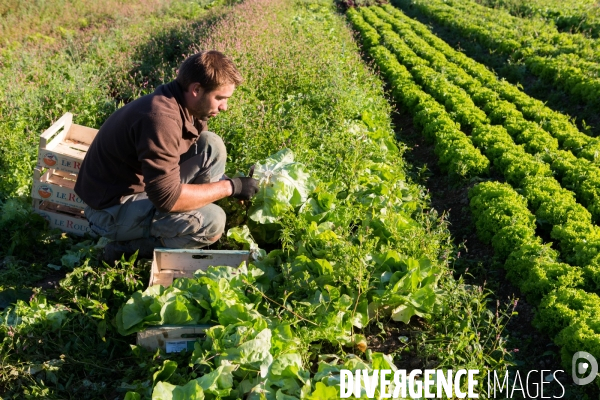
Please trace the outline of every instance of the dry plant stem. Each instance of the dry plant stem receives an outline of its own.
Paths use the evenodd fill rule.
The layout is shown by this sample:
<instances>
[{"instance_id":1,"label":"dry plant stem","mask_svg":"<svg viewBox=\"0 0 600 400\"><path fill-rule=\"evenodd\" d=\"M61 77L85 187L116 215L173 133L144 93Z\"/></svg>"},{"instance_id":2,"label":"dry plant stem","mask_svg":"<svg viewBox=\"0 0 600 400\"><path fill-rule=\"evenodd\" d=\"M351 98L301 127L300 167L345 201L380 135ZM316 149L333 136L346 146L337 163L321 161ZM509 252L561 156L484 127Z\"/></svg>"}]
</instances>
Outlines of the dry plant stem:
<instances>
[{"instance_id":1,"label":"dry plant stem","mask_svg":"<svg viewBox=\"0 0 600 400\"><path fill-rule=\"evenodd\" d=\"M255 286L251 284L245 280L243 280L243 282L251 287L261 294L262 297L271 302L275 304L289 312L301 320L309 323L315 326L318 326L318 324L303 317L291 310L287 307L272 299L267 296L260 290Z\"/></svg>"}]
</instances>

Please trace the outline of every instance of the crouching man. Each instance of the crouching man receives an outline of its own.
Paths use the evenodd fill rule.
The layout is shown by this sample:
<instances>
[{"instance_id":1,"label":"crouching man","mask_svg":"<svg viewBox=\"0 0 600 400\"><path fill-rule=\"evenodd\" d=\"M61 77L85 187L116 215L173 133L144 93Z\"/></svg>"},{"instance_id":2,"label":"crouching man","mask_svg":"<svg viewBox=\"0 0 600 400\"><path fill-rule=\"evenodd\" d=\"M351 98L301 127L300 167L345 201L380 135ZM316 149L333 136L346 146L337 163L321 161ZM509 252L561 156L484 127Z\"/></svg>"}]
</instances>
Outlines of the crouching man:
<instances>
[{"instance_id":1,"label":"crouching man","mask_svg":"<svg viewBox=\"0 0 600 400\"><path fill-rule=\"evenodd\" d=\"M251 178L228 178L224 175L226 160L226 148L221 138L207 129L207 121L227 108L227 102L243 79L230 59L218 51L205 51L191 56L182 63L174 81L160 86L151 94L142 97L115 111L103 124L85 156L74 190L87 205L85 215L93 232L113 240L105 248L103 260L110 262L120 258L122 254L129 256L139 249L139 258L151 258L154 247L181 248L201 248L217 241L224 231L226 217L224 211L212 202L230 196L240 199L251 199L258 190L257 181Z\"/></svg>"}]
</instances>

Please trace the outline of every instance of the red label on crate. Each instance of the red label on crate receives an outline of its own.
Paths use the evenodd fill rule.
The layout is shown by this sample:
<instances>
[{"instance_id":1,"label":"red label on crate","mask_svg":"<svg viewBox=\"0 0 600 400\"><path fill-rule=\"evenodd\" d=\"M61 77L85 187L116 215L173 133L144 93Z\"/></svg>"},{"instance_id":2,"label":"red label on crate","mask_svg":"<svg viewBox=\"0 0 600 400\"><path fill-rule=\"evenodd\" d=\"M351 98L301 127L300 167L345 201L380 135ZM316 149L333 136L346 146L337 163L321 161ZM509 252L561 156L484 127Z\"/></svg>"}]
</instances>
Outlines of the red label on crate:
<instances>
[{"instance_id":1,"label":"red label on crate","mask_svg":"<svg viewBox=\"0 0 600 400\"><path fill-rule=\"evenodd\" d=\"M67 229L71 231L77 231L85 233L89 231L89 224L85 221L79 222L75 222L69 219L62 219L59 217L54 217L52 226L59 228Z\"/></svg>"},{"instance_id":2,"label":"red label on crate","mask_svg":"<svg viewBox=\"0 0 600 400\"><path fill-rule=\"evenodd\" d=\"M46 153L43 158L44 163L48 166L54 166L57 162L58 160L55 154L51 153Z\"/></svg>"},{"instance_id":3,"label":"red label on crate","mask_svg":"<svg viewBox=\"0 0 600 400\"><path fill-rule=\"evenodd\" d=\"M63 159L61 162L61 166L70 169L79 170L81 167L81 162L72 160Z\"/></svg>"},{"instance_id":4,"label":"red label on crate","mask_svg":"<svg viewBox=\"0 0 600 400\"><path fill-rule=\"evenodd\" d=\"M51 188L50 187L46 185L43 185L38 188L38 193L42 198L46 199L52 196L53 192Z\"/></svg>"},{"instance_id":5,"label":"red label on crate","mask_svg":"<svg viewBox=\"0 0 600 400\"><path fill-rule=\"evenodd\" d=\"M59 201L64 201L84 205L84 203L82 199L74 193L70 192L65 192L57 191L55 198Z\"/></svg>"}]
</instances>

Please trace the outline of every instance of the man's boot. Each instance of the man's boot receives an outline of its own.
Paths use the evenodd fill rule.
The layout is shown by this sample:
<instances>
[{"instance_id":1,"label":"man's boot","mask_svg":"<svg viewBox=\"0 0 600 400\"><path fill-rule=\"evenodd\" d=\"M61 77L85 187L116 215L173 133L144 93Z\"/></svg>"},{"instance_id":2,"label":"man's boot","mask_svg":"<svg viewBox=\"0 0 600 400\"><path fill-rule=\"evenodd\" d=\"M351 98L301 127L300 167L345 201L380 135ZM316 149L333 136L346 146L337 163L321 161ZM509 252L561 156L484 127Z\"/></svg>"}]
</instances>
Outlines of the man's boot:
<instances>
[{"instance_id":1,"label":"man's boot","mask_svg":"<svg viewBox=\"0 0 600 400\"><path fill-rule=\"evenodd\" d=\"M152 259L154 250L157 247L163 247L161 240L155 237L149 237L147 238L143 238L126 241L114 241L109 243L105 246L102 258L105 262L112 266L114 262L120 260L123 254L126 260L130 258L135 252L139 250L137 259L145 258L146 259Z\"/></svg>"}]
</instances>

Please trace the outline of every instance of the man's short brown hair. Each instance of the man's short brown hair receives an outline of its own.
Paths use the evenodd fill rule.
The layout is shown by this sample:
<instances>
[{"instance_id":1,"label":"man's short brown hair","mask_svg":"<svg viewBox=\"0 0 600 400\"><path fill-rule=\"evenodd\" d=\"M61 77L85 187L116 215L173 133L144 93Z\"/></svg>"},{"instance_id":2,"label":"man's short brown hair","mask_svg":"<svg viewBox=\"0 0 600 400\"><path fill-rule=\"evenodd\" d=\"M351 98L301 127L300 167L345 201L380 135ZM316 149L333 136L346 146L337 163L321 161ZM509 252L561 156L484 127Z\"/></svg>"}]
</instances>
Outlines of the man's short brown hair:
<instances>
[{"instance_id":1,"label":"man's short brown hair","mask_svg":"<svg viewBox=\"0 0 600 400\"><path fill-rule=\"evenodd\" d=\"M177 74L176 80L185 92L188 90L190 84L197 82L201 85L204 90L211 91L222 85L233 84L237 86L243 82L243 78L230 59L221 52L214 50L210 50L200 52L188 57L181 65Z\"/></svg>"}]
</instances>

